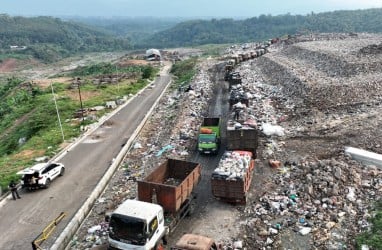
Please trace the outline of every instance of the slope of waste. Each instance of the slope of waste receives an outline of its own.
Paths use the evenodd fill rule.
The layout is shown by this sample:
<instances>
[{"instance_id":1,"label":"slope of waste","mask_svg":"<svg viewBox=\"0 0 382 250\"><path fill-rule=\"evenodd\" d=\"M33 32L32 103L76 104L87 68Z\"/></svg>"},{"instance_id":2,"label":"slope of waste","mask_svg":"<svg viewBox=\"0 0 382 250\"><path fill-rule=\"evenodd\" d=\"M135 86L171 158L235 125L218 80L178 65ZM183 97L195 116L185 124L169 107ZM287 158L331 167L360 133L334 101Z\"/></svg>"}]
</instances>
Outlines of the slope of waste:
<instances>
[{"instance_id":1,"label":"slope of waste","mask_svg":"<svg viewBox=\"0 0 382 250\"><path fill-rule=\"evenodd\" d=\"M258 153L258 174L262 179L255 176L252 202L243 211L245 245L253 249L355 249L355 236L369 228L368 220L372 215L372 202L382 198L382 170L374 166L363 166L343 153L346 145L381 153L381 128L382 121L379 116L382 90L381 85L382 81L380 67L382 59L379 53L367 54L368 58L359 55L366 48L374 48L373 44L380 41L381 37L370 35L360 35L356 37L336 37L332 33L328 39L307 41L271 47L269 53L258 59L242 64L239 68L247 89L255 97L249 106L257 110L257 124L269 124L280 127L284 133L281 137L263 125L262 146Z\"/></svg>"},{"instance_id":2,"label":"slope of waste","mask_svg":"<svg viewBox=\"0 0 382 250\"><path fill-rule=\"evenodd\" d=\"M272 44L262 56L242 62L234 68L243 77L240 89L248 99L248 111L261 133L252 183L246 205L234 207L231 216L241 215L233 222L228 222L216 232L205 232L216 237L223 249L355 249L355 236L371 227L367 221L372 215L373 202L382 198L382 170L375 166L364 166L344 153L344 147L351 146L382 154L381 142L382 136L381 100L382 94L382 55L380 51L381 36L369 34L314 34L309 36L295 37ZM107 236L107 225L104 221L104 215L126 199L136 197L136 180L142 177L164 157L187 158L194 149L199 126L213 92L213 84L210 77L211 72L220 69L212 59L199 64L198 72L191 84L194 89L189 92L168 91L157 107L117 173L73 239L71 249L88 249L105 244ZM193 223L206 224L204 216L192 217ZM211 216L225 221L230 216L225 213L224 217Z\"/></svg>"}]
</instances>

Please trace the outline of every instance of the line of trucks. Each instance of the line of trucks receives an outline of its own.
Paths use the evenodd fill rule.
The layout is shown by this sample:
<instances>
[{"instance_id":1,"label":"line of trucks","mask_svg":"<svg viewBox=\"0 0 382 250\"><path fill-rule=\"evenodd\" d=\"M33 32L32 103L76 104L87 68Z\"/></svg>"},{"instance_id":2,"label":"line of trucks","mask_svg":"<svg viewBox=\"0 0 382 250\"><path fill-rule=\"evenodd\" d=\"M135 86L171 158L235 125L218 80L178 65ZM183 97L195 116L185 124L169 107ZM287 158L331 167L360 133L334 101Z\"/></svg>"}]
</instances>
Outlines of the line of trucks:
<instances>
[{"instance_id":1,"label":"line of trucks","mask_svg":"<svg viewBox=\"0 0 382 250\"><path fill-rule=\"evenodd\" d=\"M174 159L167 159L143 179L137 181L138 199L125 201L106 218L109 223L109 249L138 249L153 250L162 249L167 243L166 237L173 231L181 220L192 213L194 197L194 190L201 178L202 166L198 163ZM232 203L245 203L248 190L251 182L254 165L254 152L257 146L257 130L235 130L227 130L227 150L219 163L219 167L214 172L211 177L212 194L217 198ZM219 249L213 239L201 235L185 234L179 240L170 250L208 250ZM236 174L229 173L234 168ZM220 124L220 118L213 118L219 120Z\"/></svg>"},{"instance_id":2,"label":"line of trucks","mask_svg":"<svg viewBox=\"0 0 382 250\"><path fill-rule=\"evenodd\" d=\"M150 174L137 182L138 199L125 201L106 218L109 223L109 249L136 249L155 250L164 249L163 245L167 244L167 237L176 227L181 220L192 213L194 198L194 190L201 178L202 166L198 163L174 159L168 159L152 170ZM234 204L245 204L253 173L258 142L258 132L255 126L245 124L245 116L240 115L228 120L226 124L226 149L216 168L210 177L212 194L217 199ZM197 146L199 153L204 154L217 154L220 150L222 121L221 117L204 117L200 129ZM219 249L213 239L200 235L184 234L175 245L171 246L171 250L208 250ZM237 103L230 104L231 113Z\"/></svg>"}]
</instances>

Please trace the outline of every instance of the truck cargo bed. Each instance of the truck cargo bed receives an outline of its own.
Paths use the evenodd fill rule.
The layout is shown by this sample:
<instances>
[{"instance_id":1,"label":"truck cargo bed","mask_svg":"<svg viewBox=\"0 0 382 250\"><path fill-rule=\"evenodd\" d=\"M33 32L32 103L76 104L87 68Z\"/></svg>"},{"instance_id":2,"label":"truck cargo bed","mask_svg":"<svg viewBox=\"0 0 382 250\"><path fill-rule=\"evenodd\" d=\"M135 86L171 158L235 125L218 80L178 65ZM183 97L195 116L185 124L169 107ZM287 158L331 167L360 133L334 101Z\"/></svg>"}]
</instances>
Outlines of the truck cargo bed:
<instances>
[{"instance_id":1,"label":"truck cargo bed","mask_svg":"<svg viewBox=\"0 0 382 250\"><path fill-rule=\"evenodd\" d=\"M231 126L227 126L227 150L244 150L251 151L253 154L255 159L256 155L256 151L258 146L258 132L256 128L253 128L247 125L243 125L243 127L238 129L235 129L235 128Z\"/></svg>"},{"instance_id":2,"label":"truck cargo bed","mask_svg":"<svg viewBox=\"0 0 382 250\"><path fill-rule=\"evenodd\" d=\"M226 202L235 203L246 204L247 193L249 189L252 179L252 175L254 168L255 162L251 158L249 166L245 169L245 173L242 177L238 178L227 177L227 176L217 174L213 174L211 178L211 187L213 196L217 198ZM240 152L245 152L243 151L237 151Z\"/></svg>"},{"instance_id":3,"label":"truck cargo bed","mask_svg":"<svg viewBox=\"0 0 382 250\"><path fill-rule=\"evenodd\" d=\"M247 195L252 179L252 171L248 171L245 178L241 180L229 180L214 178L211 179L211 183L213 196L225 202L231 203L242 204L246 204Z\"/></svg>"},{"instance_id":4,"label":"truck cargo bed","mask_svg":"<svg viewBox=\"0 0 382 250\"><path fill-rule=\"evenodd\" d=\"M200 180L201 172L201 167L199 163L185 161L173 159L166 159L168 160L157 167L148 175L142 180L138 180L138 199L142 201L156 203L162 206L165 212L172 213L176 213L181 208L182 204L188 201L193 190Z\"/></svg>"}]
</instances>

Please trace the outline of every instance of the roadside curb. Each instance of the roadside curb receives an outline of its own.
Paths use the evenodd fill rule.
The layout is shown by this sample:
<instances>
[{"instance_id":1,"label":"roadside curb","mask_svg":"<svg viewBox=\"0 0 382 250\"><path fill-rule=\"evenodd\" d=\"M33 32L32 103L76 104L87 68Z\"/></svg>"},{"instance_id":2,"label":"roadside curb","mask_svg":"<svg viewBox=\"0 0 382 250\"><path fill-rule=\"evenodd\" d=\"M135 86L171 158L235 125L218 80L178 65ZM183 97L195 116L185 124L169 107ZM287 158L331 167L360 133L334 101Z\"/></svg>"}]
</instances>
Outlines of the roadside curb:
<instances>
[{"instance_id":1,"label":"roadside curb","mask_svg":"<svg viewBox=\"0 0 382 250\"><path fill-rule=\"evenodd\" d=\"M80 226L91 210L95 202L98 198L103 192L128 151L145 124L148 119L151 115L158 103L166 92L168 88L171 85L172 81L171 79L165 87L162 92L136 129L122 149L112 163L93 191L81 207L72 218L69 223L60 235L59 235L50 249L53 250L58 250L69 249L69 244L73 236L77 231ZM114 111L103 120L99 122L98 126L106 120L110 118L137 96L141 94L152 82L144 88L131 98L123 105L122 105ZM82 137L76 144L72 145L65 150L62 155L56 158L57 159L61 158L72 148L77 144L83 140L86 136L96 129L92 129L92 131Z\"/></svg>"}]
</instances>

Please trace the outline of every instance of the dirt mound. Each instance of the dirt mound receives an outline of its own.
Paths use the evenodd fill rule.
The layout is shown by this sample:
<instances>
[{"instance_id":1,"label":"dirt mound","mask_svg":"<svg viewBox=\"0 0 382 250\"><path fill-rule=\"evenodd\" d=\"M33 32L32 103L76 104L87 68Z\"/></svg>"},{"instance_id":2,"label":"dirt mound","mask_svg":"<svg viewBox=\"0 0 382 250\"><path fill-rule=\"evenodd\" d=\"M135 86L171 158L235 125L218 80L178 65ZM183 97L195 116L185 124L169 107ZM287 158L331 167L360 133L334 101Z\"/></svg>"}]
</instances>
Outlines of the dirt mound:
<instances>
[{"instance_id":1,"label":"dirt mound","mask_svg":"<svg viewBox=\"0 0 382 250\"><path fill-rule=\"evenodd\" d=\"M2 73L11 72L17 69L17 60L12 58L4 60L0 64L0 72Z\"/></svg>"}]
</instances>

